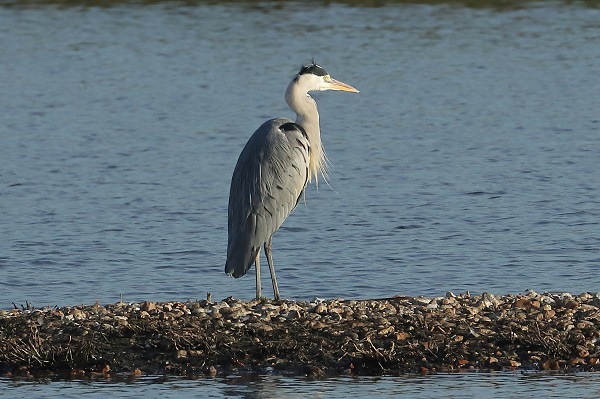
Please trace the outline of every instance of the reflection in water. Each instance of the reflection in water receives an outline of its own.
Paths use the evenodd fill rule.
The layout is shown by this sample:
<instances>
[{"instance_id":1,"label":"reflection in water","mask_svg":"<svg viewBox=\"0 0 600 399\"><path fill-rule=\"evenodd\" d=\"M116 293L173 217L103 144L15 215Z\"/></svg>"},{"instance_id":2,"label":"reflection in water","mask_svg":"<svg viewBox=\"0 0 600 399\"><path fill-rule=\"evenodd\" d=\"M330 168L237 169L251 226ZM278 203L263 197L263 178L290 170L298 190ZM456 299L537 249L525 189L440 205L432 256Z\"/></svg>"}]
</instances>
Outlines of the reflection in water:
<instances>
[{"instance_id":1,"label":"reflection in water","mask_svg":"<svg viewBox=\"0 0 600 399\"><path fill-rule=\"evenodd\" d=\"M256 7L262 7L261 3L254 0L187 0L183 1L177 0L19 0L0 0L0 6L25 6L56 5L66 7L113 7L123 5L130 5L143 6L173 3L178 6L182 5L195 7L209 5L243 4ZM416 4L429 5L455 5L476 8L489 8L497 10L515 10L525 8L538 2L533 0L409 0L349 0L327 1L312 0L307 3L317 7L338 3L344 5L356 7L379 7L387 5L412 5ZM581 3L589 7L597 7L600 2L596 0L586 0ZM565 0L559 3L569 5L573 2Z\"/></svg>"},{"instance_id":2,"label":"reflection in water","mask_svg":"<svg viewBox=\"0 0 600 399\"><path fill-rule=\"evenodd\" d=\"M564 374L501 372L488 373L465 373L413 376L364 378L341 378L318 380L311 380L303 378L291 378L275 375L224 377L215 378L143 377L130 383L59 381L54 381L43 384L20 381L0 380L5 390L15 398L25 398L43 391L47 397L79 397L83 395L94 397L134 398L138 397L157 398L195 398L199 396L213 398L236 398L263 399L284 397L289 399L312 397L316 398L349 397L358 399L375 398L438 398L461 399L466 397L487 398L504 397L535 398L594 397L598 392L599 375L594 373Z\"/></svg>"}]
</instances>

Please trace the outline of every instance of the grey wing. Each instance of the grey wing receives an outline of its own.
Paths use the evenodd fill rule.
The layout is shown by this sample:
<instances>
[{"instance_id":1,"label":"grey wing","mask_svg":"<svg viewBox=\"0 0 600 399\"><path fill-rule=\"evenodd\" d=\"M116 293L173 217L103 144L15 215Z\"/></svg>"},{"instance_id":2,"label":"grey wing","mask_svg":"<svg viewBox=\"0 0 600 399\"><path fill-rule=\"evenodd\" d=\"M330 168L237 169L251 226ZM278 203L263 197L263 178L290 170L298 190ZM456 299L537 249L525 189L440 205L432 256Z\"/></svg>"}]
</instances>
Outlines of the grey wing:
<instances>
[{"instance_id":1,"label":"grey wing","mask_svg":"<svg viewBox=\"0 0 600 399\"><path fill-rule=\"evenodd\" d=\"M301 126L284 117L267 121L252 135L240 155L234 171L231 183L228 212L228 245L225 272L236 278L243 276L251 266L262 244L270 238L296 206L301 195L308 181L308 168L310 145L307 135Z\"/></svg>"}]
</instances>

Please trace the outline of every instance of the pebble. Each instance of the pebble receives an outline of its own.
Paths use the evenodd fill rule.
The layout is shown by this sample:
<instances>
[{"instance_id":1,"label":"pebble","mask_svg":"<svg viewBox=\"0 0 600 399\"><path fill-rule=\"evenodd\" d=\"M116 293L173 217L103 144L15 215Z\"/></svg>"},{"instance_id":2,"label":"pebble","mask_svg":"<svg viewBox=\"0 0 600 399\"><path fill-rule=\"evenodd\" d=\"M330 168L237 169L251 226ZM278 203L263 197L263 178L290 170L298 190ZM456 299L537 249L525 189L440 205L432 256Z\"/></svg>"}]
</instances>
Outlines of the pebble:
<instances>
[{"instance_id":1,"label":"pebble","mask_svg":"<svg viewBox=\"0 0 600 399\"><path fill-rule=\"evenodd\" d=\"M271 367L296 370L317 379L329 373L371 374L452 370L486 368L503 369L526 368L556 370L568 367L591 371L600 367L600 293L540 293L528 290L526 294L508 295L448 293L440 297L396 297L367 300L320 299L312 302L255 300L243 301L231 297L219 302L208 301L123 303L59 308L0 310L0 328L4 334L0 346L0 365L12 372L24 366L30 371L72 364L72 369L85 370L93 359L98 359L95 371L101 374L107 365L103 359L111 359L110 372L154 372L161 369L174 373L196 372L214 376L223 369L255 367ZM22 346L22 342L33 342L40 347Z\"/></svg>"}]
</instances>

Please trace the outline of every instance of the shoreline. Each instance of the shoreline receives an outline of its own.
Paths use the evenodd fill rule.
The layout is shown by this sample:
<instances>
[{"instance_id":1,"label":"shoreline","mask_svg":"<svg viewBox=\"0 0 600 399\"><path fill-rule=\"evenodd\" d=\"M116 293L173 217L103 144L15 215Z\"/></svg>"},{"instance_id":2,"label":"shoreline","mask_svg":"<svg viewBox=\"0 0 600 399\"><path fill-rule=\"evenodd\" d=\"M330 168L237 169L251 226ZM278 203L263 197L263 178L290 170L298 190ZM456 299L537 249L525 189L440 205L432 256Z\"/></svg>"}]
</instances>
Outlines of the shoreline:
<instances>
[{"instance_id":1,"label":"shoreline","mask_svg":"<svg viewBox=\"0 0 600 399\"><path fill-rule=\"evenodd\" d=\"M594 371L600 370L600 293L529 293L497 296L486 293L479 295L449 293L442 297L398 297L364 300L327 300L322 302L258 300L246 301L230 298L217 302L202 301L99 304L56 308L0 310L0 376L17 376L58 375L64 377L126 375L225 375L234 373L272 371L319 378L340 375L388 375L461 371L530 370Z\"/></svg>"}]
</instances>

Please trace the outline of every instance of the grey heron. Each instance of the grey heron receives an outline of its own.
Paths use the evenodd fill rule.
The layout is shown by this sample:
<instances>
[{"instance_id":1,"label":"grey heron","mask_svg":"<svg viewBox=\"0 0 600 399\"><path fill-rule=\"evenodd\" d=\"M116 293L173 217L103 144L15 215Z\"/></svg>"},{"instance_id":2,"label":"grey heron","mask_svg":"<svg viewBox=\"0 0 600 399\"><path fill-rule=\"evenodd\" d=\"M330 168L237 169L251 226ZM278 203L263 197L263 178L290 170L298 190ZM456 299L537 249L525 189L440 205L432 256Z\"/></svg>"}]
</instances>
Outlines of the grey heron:
<instances>
[{"instance_id":1,"label":"grey heron","mask_svg":"<svg viewBox=\"0 0 600 399\"><path fill-rule=\"evenodd\" d=\"M296 206L306 186L314 178L317 185L319 171L326 180L326 159L320 136L319 115L316 102L310 95L310 91L338 90L359 93L354 87L333 79L321 66L313 63L301 68L287 87L285 98L289 108L297 114L295 122L287 118L277 118L266 121L251 136L240 155L232 175L228 208L228 242L225 272L236 279L245 275L254 262L256 271L256 298L261 299L260 260L260 249L263 244L271 276L275 300L280 298L272 257L272 236Z\"/></svg>"}]
</instances>

